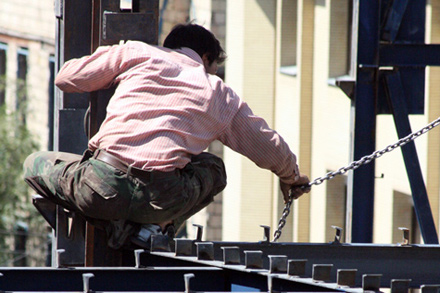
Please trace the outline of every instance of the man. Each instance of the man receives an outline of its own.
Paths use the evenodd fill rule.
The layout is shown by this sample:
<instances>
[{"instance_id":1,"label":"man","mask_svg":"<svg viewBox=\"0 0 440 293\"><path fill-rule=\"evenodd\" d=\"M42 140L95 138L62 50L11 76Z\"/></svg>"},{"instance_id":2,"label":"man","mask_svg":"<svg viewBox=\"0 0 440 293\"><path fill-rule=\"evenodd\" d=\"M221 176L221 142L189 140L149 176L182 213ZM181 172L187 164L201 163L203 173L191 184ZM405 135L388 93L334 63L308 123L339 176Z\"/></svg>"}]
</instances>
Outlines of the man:
<instances>
[{"instance_id":1,"label":"man","mask_svg":"<svg viewBox=\"0 0 440 293\"><path fill-rule=\"evenodd\" d=\"M294 199L309 191L310 187L300 188L310 182L306 175L301 175L297 167L296 158L280 135L270 128L263 119L254 115L246 103L215 75L218 64L225 59L225 54L219 42L211 32L195 24L177 25L164 41L164 47L151 46L141 42L131 41L121 45L100 47L92 55L66 62L56 77L55 84L65 92L88 92L118 86L108 104L106 117L99 130L91 139L83 156L63 153L39 152L28 157L24 164L26 181L41 195L69 209L80 213L93 223L109 223L105 226L111 247L119 248L129 239L139 246L148 248L151 236L157 234L172 233L174 227L178 228L185 220L212 202L214 196L223 190L226 185L225 168L221 159L204 151L212 141L217 140L234 150L246 156L261 167L270 170L280 177L280 185L286 202L289 198L289 189Z\"/></svg>"}]
</instances>

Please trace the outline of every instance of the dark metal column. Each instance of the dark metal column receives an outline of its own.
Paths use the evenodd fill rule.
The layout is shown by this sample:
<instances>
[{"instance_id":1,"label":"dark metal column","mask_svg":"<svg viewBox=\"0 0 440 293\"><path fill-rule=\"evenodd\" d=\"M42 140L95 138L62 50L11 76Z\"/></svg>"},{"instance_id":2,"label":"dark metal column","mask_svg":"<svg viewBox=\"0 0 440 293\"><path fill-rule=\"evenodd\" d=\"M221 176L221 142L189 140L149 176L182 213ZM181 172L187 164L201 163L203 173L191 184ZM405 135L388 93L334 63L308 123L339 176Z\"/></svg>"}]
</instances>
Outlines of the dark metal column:
<instances>
[{"instance_id":1,"label":"dark metal column","mask_svg":"<svg viewBox=\"0 0 440 293\"><path fill-rule=\"evenodd\" d=\"M58 72L64 62L73 58L78 58L90 53L90 19L91 15L90 4L88 1L71 1L55 0L56 34L56 62L55 71ZM88 106L89 93L73 94L63 93L55 87L55 92L54 107L55 111L54 126L54 151L60 151L81 154L87 147L87 137L84 132L83 123L84 115ZM83 219L72 214L66 213L62 207L54 207L54 218L56 218L56 230L54 231L55 239L53 246L53 251L62 250L67 251L60 256L59 261L66 266L77 265L82 265L84 262L84 227L85 223ZM57 253L52 253L54 259Z\"/></svg>"},{"instance_id":2,"label":"dark metal column","mask_svg":"<svg viewBox=\"0 0 440 293\"><path fill-rule=\"evenodd\" d=\"M358 14L359 12L357 56L357 66L356 85L354 93L354 101L351 103L354 108L354 125L352 126L353 148L353 160L358 160L363 156L371 154L375 150L376 122L376 97L377 91L376 87L377 65L377 54L379 43L379 25L380 1L371 1L359 0ZM352 203L351 242L372 243L374 199L374 180L375 164L373 162L354 171L352 175L352 185L349 186L348 195Z\"/></svg>"},{"instance_id":3,"label":"dark metal column","mask_svg":"<svg viewBox=\"0 0 440 293\"><path fill-rule=\"evenodd\" d=\"M57 19L56 37L57 41L56 72L60 69L65 61L91 54L100 45L111 45L127 40L138 40L157 45L158 37L158 0L131 0L131 9L127 10L120 9L120 0L96 0L92 1L74 0L56 0L55 5L55 15ZM105 111L108 101L112 95L113 89L93 93L75 94L69 94L56 90L55 99L55 127L54 150L80 154L87 148L88 139L97 132L101 123L105 116ZM122 261L120 254L109 249L106 244L105 234L101 231L97 232L81 218L72 213L67 213L61 208L57 207L56 243L53 250L62 249L66 251L60 255L59 263L66 266L77 265L120 265ZM89 107L87 127L84 127L84 117ZM87 229L87 242L85 235Z\"/></svg>"}]
</instances>

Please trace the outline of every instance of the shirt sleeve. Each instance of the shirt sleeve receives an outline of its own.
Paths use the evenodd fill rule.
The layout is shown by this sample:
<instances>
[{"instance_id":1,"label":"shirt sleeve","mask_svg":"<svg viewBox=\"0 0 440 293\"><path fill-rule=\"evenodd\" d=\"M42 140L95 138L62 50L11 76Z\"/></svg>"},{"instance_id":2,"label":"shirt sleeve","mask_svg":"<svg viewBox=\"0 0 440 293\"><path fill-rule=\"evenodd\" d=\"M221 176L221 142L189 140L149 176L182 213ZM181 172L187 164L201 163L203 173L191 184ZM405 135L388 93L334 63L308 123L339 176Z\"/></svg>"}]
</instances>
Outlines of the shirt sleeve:
<instances>
[{"instance_id":1,"label":"shirt sleeve","mask_svg":"<svg viewBox=\"0 0 440 293\"><path fill-rule=\"evenodd\" d=\"M271 129L263 118L256 116L245 102L240 100L238 106L238 110L227 127L222 134L219 140L227 146L252 160L256 165L262 168L267 169L279 176L281 180L287 184L292 184L299 179L299 172L295 155L290 149L288 145L284 140L275 130Z\"/></svg>"},{"instance_id":2,"label":"shirt sleeve","mask_svg":"<svg viewBox=\"0 0 440 293\"><path fill-rule=\"evenodd\" d=\"M71 59L64 64L57 75L55 82L56 86L65 92L74 93L89 92L108 88L114 84L116 77L128 68L133 59L139 58L130 43L122 45L106 46L100 47L91 55L76 59Z\"/></svg>"}]
</instances>

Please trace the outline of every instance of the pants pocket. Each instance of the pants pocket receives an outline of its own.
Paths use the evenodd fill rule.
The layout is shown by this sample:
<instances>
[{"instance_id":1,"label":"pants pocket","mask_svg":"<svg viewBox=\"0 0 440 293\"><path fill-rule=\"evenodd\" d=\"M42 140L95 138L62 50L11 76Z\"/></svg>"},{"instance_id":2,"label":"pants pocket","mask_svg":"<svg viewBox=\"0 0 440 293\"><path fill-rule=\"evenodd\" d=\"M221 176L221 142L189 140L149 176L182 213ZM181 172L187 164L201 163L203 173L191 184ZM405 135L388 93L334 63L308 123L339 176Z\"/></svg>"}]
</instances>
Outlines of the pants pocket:
<instances>
[{"instance_id":1,"label":"pants pocket","mask_svg":"<svg viewBox=\"0 0 440 293\"><path fill-rule=\"evenodd\" d=\"M128 213L130 199L131 195L121 193L116 183L117 179L115 178L116 174L113 176L107 172L103 172L94 166L90 165L85 168L79 180L77 194L75 194L75 198L78 208L87 216L99 219L108 220L126 218Z\"/></svg>"}]
</instances>

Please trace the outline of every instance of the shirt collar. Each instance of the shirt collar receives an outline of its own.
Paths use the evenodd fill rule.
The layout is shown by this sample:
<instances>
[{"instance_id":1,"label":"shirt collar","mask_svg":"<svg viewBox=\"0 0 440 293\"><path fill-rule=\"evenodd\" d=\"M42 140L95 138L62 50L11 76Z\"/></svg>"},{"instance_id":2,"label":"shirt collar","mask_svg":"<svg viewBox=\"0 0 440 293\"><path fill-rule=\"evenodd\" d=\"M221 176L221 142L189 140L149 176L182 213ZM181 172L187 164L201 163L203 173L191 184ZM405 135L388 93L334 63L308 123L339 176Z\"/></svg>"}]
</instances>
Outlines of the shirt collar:
<instances>
[{"instance_id":1,"label":"shirt collar","mask_svg":"<svg viewBox=\"0 0 440 293\"><path fill-rule=\"evenodd\" d=\"M195 61L201 64L203 64L202 58L193 50L189 48L185 47L182 48L174 50L179 53L183 54L189 57Z\"/></svg>"}]
</instances>

